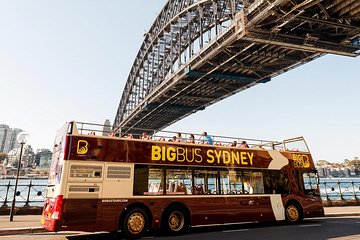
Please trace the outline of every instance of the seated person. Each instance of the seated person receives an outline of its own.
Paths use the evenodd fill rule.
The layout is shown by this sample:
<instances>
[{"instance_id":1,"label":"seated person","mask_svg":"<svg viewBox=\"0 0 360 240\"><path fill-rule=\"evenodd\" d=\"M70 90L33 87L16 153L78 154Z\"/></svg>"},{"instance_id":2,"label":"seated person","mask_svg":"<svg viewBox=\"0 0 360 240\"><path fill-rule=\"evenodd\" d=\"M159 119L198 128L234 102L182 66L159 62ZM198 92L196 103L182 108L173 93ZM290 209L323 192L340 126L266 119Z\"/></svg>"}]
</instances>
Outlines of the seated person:
<instances>
[{"instance_id":1,"label":"seated person","mask_svg":"<svg viewBox=\"0 0 360 240\"><path fill-rule=\"evenodd\" d=\"M213 145L213 140L208 134L207 136L207 132L203 132L201 135L200 141L201 139L202 144L206 144Z\"/></svg>"},{"instance_id":2,"label":"seated person","mask_svg":"<svg viewBox=\"0 0 360 240\"><path fill-rule=\"evenodd\" d=\"M249 147L246 141L242 141L240 145L241 148L249 148Z\"/></svg>"},{"instance_id":3,"label":"seated person","mask_svg":"<svg viewBox=\"0 0 360 240\"><path fill-rule=\"evenodd\" d=\"M175 142L182 142L182 140L181 133L177 133L175 140Z\"/></svg>"},{"instance_id":4,"label":"seated person","mask_svg":"<svg viewBox=\"0 0 360 240\"><path fill-rule=\"evenodd\" d=\"M142 140L150 140L150 136L148 136L144 131L141 137Z\"/></svg>"},{"instance_id":5,"label":"seated person","mask_svg":"<svg viewBox=\"0 0 360 240\"><path fill-rule=\"evenodd\" d=\"M191 143L195 143L194 136L193 134L190 134L189 141L187 142Z\"/></svg>"}]
</instances>

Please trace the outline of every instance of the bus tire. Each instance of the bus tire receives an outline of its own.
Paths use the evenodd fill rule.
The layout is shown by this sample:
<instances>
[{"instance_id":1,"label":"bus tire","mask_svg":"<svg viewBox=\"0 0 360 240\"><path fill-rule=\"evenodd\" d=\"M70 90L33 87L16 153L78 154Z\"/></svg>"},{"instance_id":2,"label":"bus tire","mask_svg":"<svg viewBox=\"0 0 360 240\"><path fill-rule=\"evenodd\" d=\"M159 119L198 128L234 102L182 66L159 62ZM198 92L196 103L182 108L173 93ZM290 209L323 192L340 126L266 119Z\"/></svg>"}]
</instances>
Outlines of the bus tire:
<instances>
[{"instance_id":1,"label":"bus tire","mask_svg":"<svg viewBox=\"0 0 360 240\"><path fill-rule=\"evenodd\" d=\"M285 212L286 222L289 224L294 224L298 223L303 219L301 209L298 204L294 203L289 203L286 207Z\"/></svg>"},{"instance_id":2,"label":"bus tire","mask_svg":"<svg viewBox=\"0 0 360 240\"><path fill-rule=\"evenodd\" d=\"M170 234L175 235L179 235L183 233L188 229L189 225L187 215L183 208L179 206L173 206L166 210L164 214L163 219L163 228Z\"/></svg>"},{"instance_id":3,"label":"bus tire","mask_svg":"<svg viewBox=\"0 0 360 240\"><path fill-rule=\"evenodd\" d=\"M148 226L148 217L146 211L141 208L133 208L128 211L125 215L125 216L123 220L122 231L125 235L131 239L136 239L140 238L144 235L147 230Z\"/></svg>"}]
</instances>

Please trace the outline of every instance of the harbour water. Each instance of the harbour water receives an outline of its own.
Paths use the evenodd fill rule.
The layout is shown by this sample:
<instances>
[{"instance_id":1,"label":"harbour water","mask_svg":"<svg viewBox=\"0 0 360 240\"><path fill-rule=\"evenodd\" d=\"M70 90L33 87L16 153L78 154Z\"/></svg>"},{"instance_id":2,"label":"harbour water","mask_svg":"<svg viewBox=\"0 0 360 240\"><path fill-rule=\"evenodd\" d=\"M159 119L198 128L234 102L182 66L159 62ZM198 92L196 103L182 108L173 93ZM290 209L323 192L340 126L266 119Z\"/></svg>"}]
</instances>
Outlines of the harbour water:
<instances>
[{"instance_id":1,"label":"harbour water","mask_svg":"<svg viewBox=\"0 0 360 240\"><path fill-rule=\"evenodd\" d=\"M322 200L341 200L360 199L360 177L356 178L320 178L320 184L319 184ZM20 195L16 197L16 206L24 206L26 203L30 206L41 206L46 195L46 191L47 179L19 179L17 191L20 192ZM15 179L0 179L0 207L5 204L10 205L14 194L14 189Z\"/></svg>"}]
</instances>

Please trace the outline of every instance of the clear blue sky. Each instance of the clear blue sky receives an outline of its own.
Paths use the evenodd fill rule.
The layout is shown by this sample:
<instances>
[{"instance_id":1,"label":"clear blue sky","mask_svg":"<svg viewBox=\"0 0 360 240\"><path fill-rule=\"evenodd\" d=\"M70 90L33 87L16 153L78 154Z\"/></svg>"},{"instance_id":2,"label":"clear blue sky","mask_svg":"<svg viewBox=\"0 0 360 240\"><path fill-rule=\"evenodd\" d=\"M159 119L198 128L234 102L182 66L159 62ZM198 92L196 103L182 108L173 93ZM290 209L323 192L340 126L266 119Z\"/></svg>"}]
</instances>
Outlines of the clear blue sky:
<instances>
[{"instance_id":1,"label":"clear blue sky","mask_svg":"<svg viewBox=\"0 0 360 240\"><path fill-rule=\"evenodd\" d=\"M113 122L120 98L131 67L143 39L143 35L149 28L165 3L165 0L151 1L96 1L92 0L62 1L37 0L31 1L6 1L2 0L0 7L0 122L23 129L31 134L30 143L34 148L51 148L57 130L65 122L70 120L103 123L106 118ZM360 58L348 58L328 55L275 78L270 82L254 87L222 101L175 124L167 129L198 133L205 130L210 134L279 140L299 136L305 136L315 160L325 159L334 163L360 155Z\"/></svg>"}]
</instances>

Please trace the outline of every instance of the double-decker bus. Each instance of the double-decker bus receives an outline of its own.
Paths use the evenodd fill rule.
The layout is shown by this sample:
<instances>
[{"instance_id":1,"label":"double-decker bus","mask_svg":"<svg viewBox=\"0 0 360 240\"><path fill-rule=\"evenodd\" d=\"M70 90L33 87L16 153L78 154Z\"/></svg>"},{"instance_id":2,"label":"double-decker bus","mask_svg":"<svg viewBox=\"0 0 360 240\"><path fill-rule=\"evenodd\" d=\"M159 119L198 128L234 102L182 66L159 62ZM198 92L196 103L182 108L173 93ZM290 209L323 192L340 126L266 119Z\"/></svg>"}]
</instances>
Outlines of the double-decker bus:
<instances>
[{"instance_id":1,"label":"double-decker bus","mask_svg":"<svg viewBox=\"0 0 360 240\"><path fill-rule=\"evenodd\" d=\"M44 204L41 221L43 226L50 231L61 231L68 230L121 232L130 238L139 238L151 229L163 229L172 234L184 233L191 226L258 221L285 221L295 224L304 218L324 216L324 212L319 192L316 170L311 155L303 138L299 137L278 142L250 139L246 139L249 147L244 148L235 143L244 139L213 136L214 144L210 145L203 142L191 143L187 141L189 134L183 134L183 139L178 142L168 141L174 133L156 133L145 139L138 139L135 133L126 137L122 134L103 134L94 130L95 125L73 122L68 122L58 132L55 141L46 199Z\"/></svg>"}]
</instances>

